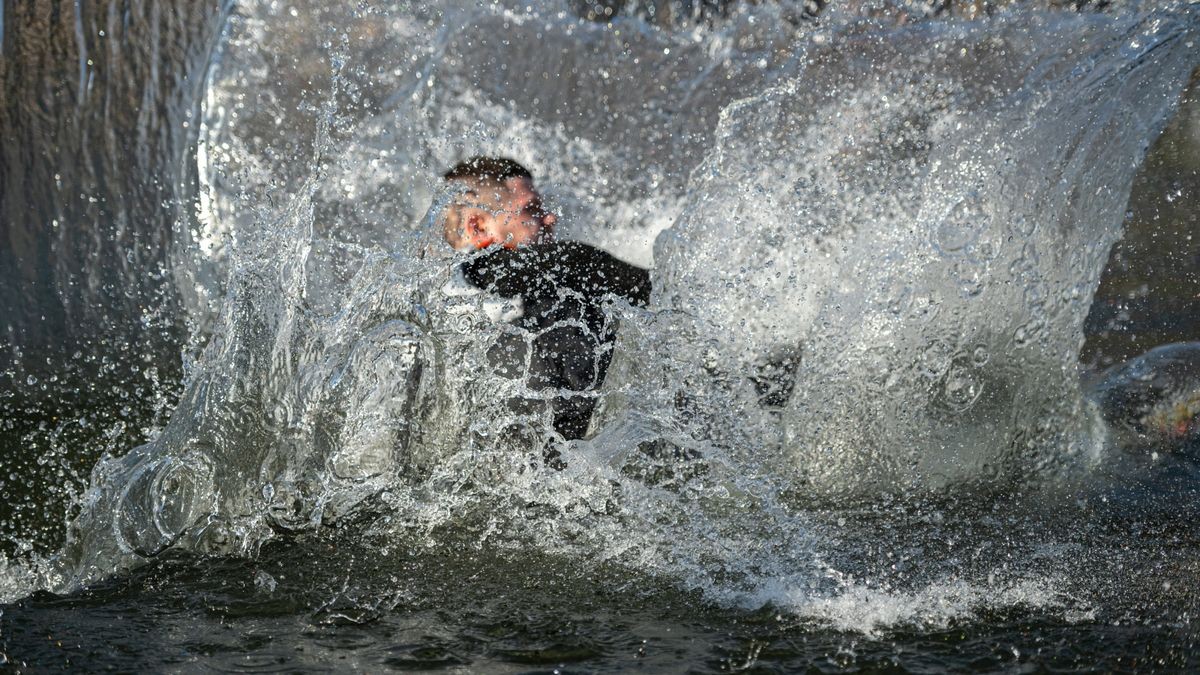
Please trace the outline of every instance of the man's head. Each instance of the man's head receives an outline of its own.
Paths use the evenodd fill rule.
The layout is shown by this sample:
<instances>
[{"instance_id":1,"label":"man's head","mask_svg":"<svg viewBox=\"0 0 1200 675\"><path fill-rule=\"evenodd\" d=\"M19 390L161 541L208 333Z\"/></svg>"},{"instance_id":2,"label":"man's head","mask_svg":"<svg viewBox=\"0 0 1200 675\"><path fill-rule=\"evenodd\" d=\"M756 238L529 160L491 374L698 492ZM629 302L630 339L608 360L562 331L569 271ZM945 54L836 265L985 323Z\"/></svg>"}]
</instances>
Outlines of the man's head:
<instances>
[{"instance_id":1,"label":"man's head","mask_svg":"<svg viewBox=\"0 0 1200 675\"><path fill-rule=\"evenodd\" d=\"M458 164L444 174L445 181L461 183L465 189L448 208L443 225L445 239L457 250L480 249L497 243L510 248L551 238L557 217L544 209L541 198L535 189L531 173L519 163L505 158L473 157Z\"/></svg>"}]
</instances>

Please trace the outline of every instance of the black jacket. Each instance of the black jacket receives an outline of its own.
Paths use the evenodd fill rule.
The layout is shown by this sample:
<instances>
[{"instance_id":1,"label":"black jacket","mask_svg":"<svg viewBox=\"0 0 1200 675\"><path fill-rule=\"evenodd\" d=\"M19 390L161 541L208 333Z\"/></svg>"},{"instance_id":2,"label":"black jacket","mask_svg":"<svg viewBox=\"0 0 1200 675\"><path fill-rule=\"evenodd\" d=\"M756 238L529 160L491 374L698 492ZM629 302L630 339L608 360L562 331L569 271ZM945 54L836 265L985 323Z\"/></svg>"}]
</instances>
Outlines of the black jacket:
<instances>
[{"instance_id":1,"label":"black jacket","mask_svg":"<svg viewBox=\"0 0 1200 675\"><path fill-rule=\"evenodd\" d=\"M555 430L567 439L581 438L586 432L596 400L587 393L601 386L607 370L617 326L602 308L606 298L617 297L639 307L647 304L650 293L649 271L620 261L602 250L577 242L555 242L487 252L463 265L464 276L472 285L503 297L521 297L524 314L513 323L524 330L525 338L501 342L488 354L494 368L507 377L523 378L530 390L562 390L563 394L552 398ZM526 369L526 344L532 347Z\"/></svg>"}]
</instances>

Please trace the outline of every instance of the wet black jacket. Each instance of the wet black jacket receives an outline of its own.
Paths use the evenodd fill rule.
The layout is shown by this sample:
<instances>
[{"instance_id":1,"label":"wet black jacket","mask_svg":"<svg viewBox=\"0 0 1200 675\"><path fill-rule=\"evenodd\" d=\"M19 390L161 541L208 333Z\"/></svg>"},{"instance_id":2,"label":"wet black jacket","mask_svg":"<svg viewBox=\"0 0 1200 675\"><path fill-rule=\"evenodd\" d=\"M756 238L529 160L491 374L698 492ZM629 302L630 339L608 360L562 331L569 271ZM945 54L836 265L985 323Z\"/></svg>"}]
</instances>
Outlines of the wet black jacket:
<instances>
[{"instance_id":1,"label":"wet black jacket","mask_svg":"<svg viewBox=\"0 0 1200 675\"><path fill-rule=\"evenodd\" d=\"M489 355L496 369L507 377L523 377L531 390L555 389L586 394L602 384L611 358L611 347L616 335L616 323L604 313L603 302L610 297L621 298L636 306L646 306L650 293L649 271L626 263L596 248L577 242L558 242L491 251L464 264L464 277L473 285L502 297L521 297L524 315L512 322L523 329L526 335L498 343ZM596 402L592 396L563 394L552 399L555 430L567 439L581 438L586 432ZM526 371L526 344L533 348Z\"/></svg>"}]
</instances>

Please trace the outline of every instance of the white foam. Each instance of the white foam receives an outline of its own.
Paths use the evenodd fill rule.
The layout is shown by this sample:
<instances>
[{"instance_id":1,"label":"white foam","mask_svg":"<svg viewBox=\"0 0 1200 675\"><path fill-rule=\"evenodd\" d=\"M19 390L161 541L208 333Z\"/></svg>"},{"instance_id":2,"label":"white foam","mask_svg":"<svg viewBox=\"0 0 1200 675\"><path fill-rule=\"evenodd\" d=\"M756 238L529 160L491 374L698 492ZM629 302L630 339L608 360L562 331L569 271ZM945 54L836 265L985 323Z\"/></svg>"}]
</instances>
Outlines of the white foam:
<instances>
[{"instance_id":1,"label":"white foam","mask_svg":"<svg viewBox=\"0 0 1200 675\"><path fill-rule=\"evenodd\" d=\"M834 629L877 637L889 631L904 628L923 630L945 629L956 623L973 619L983 612L1009 610L1033 610L1058 613L1068 620L1086 620L1091 614L1091 609L1057 590L1063 586L1061 579L1046 577L974 583L959 579L942 580L912 591L885 590L863 582L850 583L831 595L815 595L807 590L795 590L785 585L765 589L752 600L759 605L769 604L800 619L816 621Z\"/></svg>"}]
</instances>

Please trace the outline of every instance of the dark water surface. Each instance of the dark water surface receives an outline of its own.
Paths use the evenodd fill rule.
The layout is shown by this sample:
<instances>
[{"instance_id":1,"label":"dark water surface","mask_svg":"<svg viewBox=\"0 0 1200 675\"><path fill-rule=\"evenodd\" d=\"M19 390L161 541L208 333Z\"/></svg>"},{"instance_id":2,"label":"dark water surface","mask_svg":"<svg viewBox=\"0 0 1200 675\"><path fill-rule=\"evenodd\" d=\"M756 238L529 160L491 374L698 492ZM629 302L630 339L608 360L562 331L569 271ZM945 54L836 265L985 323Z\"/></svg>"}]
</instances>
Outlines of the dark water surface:
<instances>
[{"instance_id":1,"label":"dark water surface","mask_svg":"<svg viewBox=\"0 0 1200 675\"><path fill-rule=\"evenodd\" d=\"M1061 615L1017 607L1001 612L988 612L943 626L903 626L869 635L797 620L770 607L751 612L722 609L651 579L629 579L615 589L602 570L583 572L562 559L473 549L401 550L385 555L331 537L269 547L258 560L175 558L69 597L40 593L3 609L3 651L9 665L22 669L191 670L286 672L328 670L469 670L475 672L782 672L856 669L922 672L1066 670L1113 671L1190 670L1200 665L1195 646L1200 635L1192 620L1200 606L1193 595L1182 605L1134 602L1138 614L1107 612L1084 620L1065 621Z\"/></svg>"},{"instance_id":2,"label":"dark water surface","mask_svg":"<svg viewBox=\"0 0 1200 675\"><path fill-rule=\"evenodd\" d=\"M861 574L878 593L847 604L831 597L827 617L805 617L771 605L751 610L714 604L700 592L625 568L483 543L458 530L434 533L440 544L411 546L372 527L387 517L374 512L313 535L272 541L254 558L166 555L147 566L66 597L42 592L0 608L0 647L9 667L38 671L63 669L276 672L363 670L506 672L830 672L848 670L928 672L961 671L1188 671L1200 666L1196 576L1200 571L1196 465L1171 461L1154 478L1060 502L1050 494L811 513L852 560L842 574ZM995 605L958 579L1005 591L991 579L1008 571L1017 577L1058 569L1023 602L1018 596Z\"/></svg>"}]
</instances>

